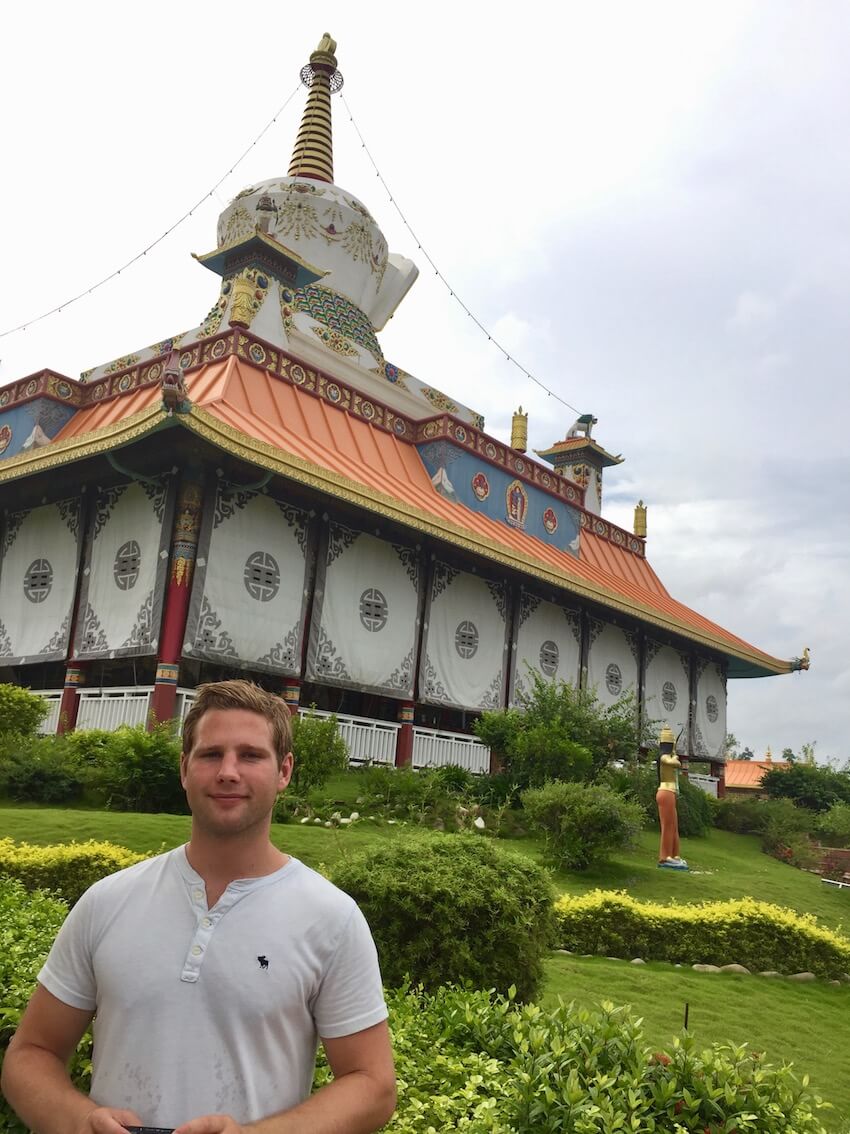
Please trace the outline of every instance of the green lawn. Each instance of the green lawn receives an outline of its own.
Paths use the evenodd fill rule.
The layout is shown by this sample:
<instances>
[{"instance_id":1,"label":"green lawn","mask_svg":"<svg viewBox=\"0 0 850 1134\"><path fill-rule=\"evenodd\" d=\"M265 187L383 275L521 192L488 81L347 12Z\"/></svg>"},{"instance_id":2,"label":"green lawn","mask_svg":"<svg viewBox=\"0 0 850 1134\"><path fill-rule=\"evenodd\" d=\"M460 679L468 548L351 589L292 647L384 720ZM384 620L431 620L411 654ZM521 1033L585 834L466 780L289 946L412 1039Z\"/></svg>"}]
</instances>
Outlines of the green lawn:
<instances>
[{"instance_id":1,"label":"green lawn","mask_svg":"<svg viewBox=\"0 0 850 1134\"><path fill-rule=\"evenodd\" d=\"M747 1044L751 1050L766 1052L771 1064L794 1063L798 1076L809 1073L812 1089L833 1104L834 1110L821 1112L825 1126L834 1131L845 1131L850 1113L850 984L837 989L823 982L805 984L732 974L703 974L655 962L642 966L599 958L583 958L558 954L547 963L544 1003L554 1003L558 998L592 1006L604 1000L631 1005L636 1016L641 1017L647 1042L656 1050L664 1050L683 1025L685 1003L689 1004L689 1031L701 1045L728 1041Z\"/></svg>"},{"instance_id":2,"label":"green lawn","mask_svg":"<svg viewBox=\"0 0 850 1134\"><path fill-rule=\"evenodd\" d=\"M643 1020L648 1043L663 1049L682 1026L685 1002L690 1003L690 1031L702 1042L726 1041L745 1042L777 1064L785 1059L810 1074L814 1088L835 1105L835 1112L824 1121L831 1131L850 1131L850 986L837 989L823 983L799 985L750 977L700 974L660 964L637 966L622 962L557 955L548 962L545 999L564 998L594 1005L607 998L618 1004L629 1003ZM824 886L816 876L798 871L761 853L756 839L714 830L707 838L683 840L682 852L693 868L686 874L659 871L656 866L657 834L645 831L635 852L618 855L603 867L583 874L556 872L553 880L560 891L580 894L596 887L624 889L642 900L694 902L749 895L816 915L824 924L850 932L850 891ZM0 836L41 844L103 838L138 851L166 850L188 839L189 817L0 805ZM403 835L404 826L362 822L351 828L329 830L312 824L273 825L272 838L277 845L314 866L333 863L339 856ZM542 862L541 841L527 837L509 841L508 847ZM342 804L354 804L348 776L331 796Z\"/></svg>"}]
</instances>

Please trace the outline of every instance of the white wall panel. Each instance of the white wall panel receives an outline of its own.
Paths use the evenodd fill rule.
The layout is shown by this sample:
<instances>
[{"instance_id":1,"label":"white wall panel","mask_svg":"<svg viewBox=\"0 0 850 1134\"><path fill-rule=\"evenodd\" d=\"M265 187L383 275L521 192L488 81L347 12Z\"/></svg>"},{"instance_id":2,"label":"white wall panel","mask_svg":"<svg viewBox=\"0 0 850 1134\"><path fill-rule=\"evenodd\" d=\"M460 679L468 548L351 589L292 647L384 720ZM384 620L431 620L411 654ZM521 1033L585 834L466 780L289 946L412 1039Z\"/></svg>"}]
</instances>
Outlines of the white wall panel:
<instances>
[{"instance_id":1,"label":"white wall panel","mask_svg":"<svg viewBox=\"0 0 850 1134\"><path fill-rule=\"evenodd\" d=\"M689 733L690 673L690 658L670 646L647 640L644 685L644 708L647 719L669 725L678 740L677 751L686 755L690 750Z\"/></svg>"},{"instance_id":2,"label":"white wall panel","mask_svg":"<svg viewBox=\"0 0 850 1134\"><path fill-rule=\"evenodd\" d=\"M694 753L708 759L725 760L727 723L726 719L727 705L726 678L721 668L716 662L709 662L699 659L697 663L697 689L694 736Z\"/></svg>"},{"instance_id":3,"label":"white wall panel","mask_svg":"<svg viewBox=\"0 0 850 1134\"><path fill-rule=\"evenodd\" d=\"M638 679L638 644L637 635L613 624L590 619L590 643L588 657L588 689L594 689L602 705L611 705L627 692L636 692Z\"/></svg>"},{"instance_id":4,"label":"white wall panel","mask_svg":"<svg viewBox=\"0 0 850 1134\"><path fill-rule=\"evenodd\" d=\"M529 592L523 590L520 600L513 663L511 704L522 703L523 696L529 694L533 686L533 677L528 668L548 682L563 681L576 686L579 679L581 640L581 624L578 612L544 600Z\"/></svg>"}]
</instances>

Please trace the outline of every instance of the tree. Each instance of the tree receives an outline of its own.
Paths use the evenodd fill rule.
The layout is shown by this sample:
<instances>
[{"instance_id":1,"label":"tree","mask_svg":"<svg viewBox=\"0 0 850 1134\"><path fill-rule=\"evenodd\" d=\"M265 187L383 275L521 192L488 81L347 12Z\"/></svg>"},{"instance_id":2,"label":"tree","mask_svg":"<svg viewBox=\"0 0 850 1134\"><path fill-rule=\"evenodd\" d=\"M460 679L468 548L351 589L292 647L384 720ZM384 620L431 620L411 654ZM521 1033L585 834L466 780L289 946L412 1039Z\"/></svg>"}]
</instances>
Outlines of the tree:
<instances>
[{"instance_id":1,"label":"tree","mask_svg":"<svg viewBox=\"0 0 850 1134\"><path fill-rule=\"evenodd\" d=\"M641 729L636 698L629 693L610 706L603 706L593 691L580 690L564 682L548 682L532 671L533 688L521 708L484 712L474 726L477 736L500 757L506 770L521 787L537 786L549 780L583 781L596 779L600 771L613 761L633 762L649 725Z\"/></svg>"},{"instance_id":2,"label":"tree","mask_svg":"<svg viewBox=\"0 0 850 1134\"><path fill-rule=\"evenodd\" d=\"M754 753L752 749L748 747L745 747L737 758L743 760L750 760L754 759Z\"/></svg>"},{"instance_id":3,"label":"tree","mask_svg":"<svg viewBox=\"0 0 850 1134\"><path fill-rule=\"evenodd\" d=\"M796 762L796 755L791 747L785 747L782 751L782 760L792 764Z\"/></svg>"},{"instance_id":4,"label":"tree","mask_svg":"<svg viewBox=\"0 0 850 1134\"><path fill-rule=\"evenodd\" d=\"M789 798L798 806L817 812L827 811L836 802L850 802L850 774L812 764L797 763L787 768L775 768L766 772L761 781L761 787L770 799Z\"/></svg>"},{"instance_id":5,"label":"tree","mask_svg":"<svg viewBox=\"0 0 850 1134\"><path fill-rule=\"evenodd\" d=\"M738 758L737 751L740 747L740 743L732 732L726 733L725 744L725 750L728 757L733 759Z\"/></svg>"}]
</instances>

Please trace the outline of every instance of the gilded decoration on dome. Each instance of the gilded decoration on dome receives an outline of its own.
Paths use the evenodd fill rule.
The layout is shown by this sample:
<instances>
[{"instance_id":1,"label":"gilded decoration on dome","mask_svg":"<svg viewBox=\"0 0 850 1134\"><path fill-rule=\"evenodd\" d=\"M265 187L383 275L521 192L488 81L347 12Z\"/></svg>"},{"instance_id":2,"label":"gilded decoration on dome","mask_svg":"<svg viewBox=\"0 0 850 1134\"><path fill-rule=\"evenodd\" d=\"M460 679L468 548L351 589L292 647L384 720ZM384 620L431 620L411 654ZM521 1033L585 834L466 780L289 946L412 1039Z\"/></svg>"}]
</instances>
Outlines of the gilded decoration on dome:
<instances>
[{"instance_id":1,"label":"gilded decoration on dome","mask_svg":"<svg viewBox=\"0 0 850 1134\"><path fill-rule=\"evenodd\" d=\"M116 359L103 369L105 374L111 374L123 369L129 368L140 360L140 356L136 354L132 354Z\"/></svg>"},{"instance_id":2,"label":"gilded decoration on dome","mask_svg":"<svg viewBox=\"0 0 850 1134\"><path fill-rule=\"evenodd\" d=\"M249 211L242 205L235 207L228 218L223 230L220 234L219 245L230 245L252 234L255 228L255 224Z\"/></svg>"},{"instance_id":3,"label":"gilded decoration on dome","mask_svg":"<svg viewBox=\"0 0 850 1134\"><path fill-rule=\"evenodd\" d=\"M360 309L344 296L328 288L313 284L299 290L293 297L293 302L281 305L285 325L288 316L291 325L292 310L287 317L284 307L292 308L309 316L329 329L346 337L372 353L377 360L382 359L382 352L369 319Z\"/></svg>"},{"instance_id":4,"label":"gilded decoration on dome","mask_svg":"<svg viewBox=\"0 0 850 1134\"><path fill-rule=\"evenodd\" d=\"M268 277L262 272L254 268L248 268L233 279L233 300L229 322L232 325L248 327L259 310L268 291L269 283Z\"/></svg>"},{"instance_id":5,"label":"gilded decoration on dome","mask_svg":"<svg viewBox=\"0 0 850 1134\"><path fill-rule=\"evenodd\" d=\"M278 209L275 233L296 240L315 238L319 234L320 228L318 214L315 206L308 201L295 199L290 192Z\"/></svg>"}]
</instances>

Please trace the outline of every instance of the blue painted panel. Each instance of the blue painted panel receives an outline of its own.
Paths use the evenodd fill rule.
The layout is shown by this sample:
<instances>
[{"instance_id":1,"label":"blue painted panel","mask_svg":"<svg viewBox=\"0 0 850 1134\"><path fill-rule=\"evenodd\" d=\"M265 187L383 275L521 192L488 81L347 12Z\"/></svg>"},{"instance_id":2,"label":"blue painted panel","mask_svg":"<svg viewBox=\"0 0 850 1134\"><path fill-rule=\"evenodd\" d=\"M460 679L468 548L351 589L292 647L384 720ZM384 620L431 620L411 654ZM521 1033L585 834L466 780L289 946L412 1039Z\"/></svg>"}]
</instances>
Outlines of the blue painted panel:
<instances>
[{"instance_id":1,"label":"blue painted panel","mask_svg":"<svg viewBox=\"0 0 850 1134\"><path fill-rule=\"evenodd\" d=\"M53 439L76 411L75 407L59 403L50 398L37 398L35 400L0 411L0 447L7 438L6 426L12 435L0 454L0 460L9 458L20 453L37 424L42 429L46 436Z\"/></svg>"},{"instance_id":2,"label":"blue painted panel","mask_svg":"<svg viewBox=\"0 0 850 1134\"><path fill-rule=\"evenodd\" d=\"M524 531L549 545L578 556L579 552L580 522L578 510L533 485L519 481L527 494L527 505L522 526L509 523L508 488L518 479L506 471L489 464L476 455L445 440L421 443L417 448L428 472L441 494L510 527ZM553 516L556 524L555 531L549 531L544 523L544 514L550 511L549 527ZM472 484L477 479L480 495L487 489L487 496L482 500Z\"/></svg>"}]
</instances>

